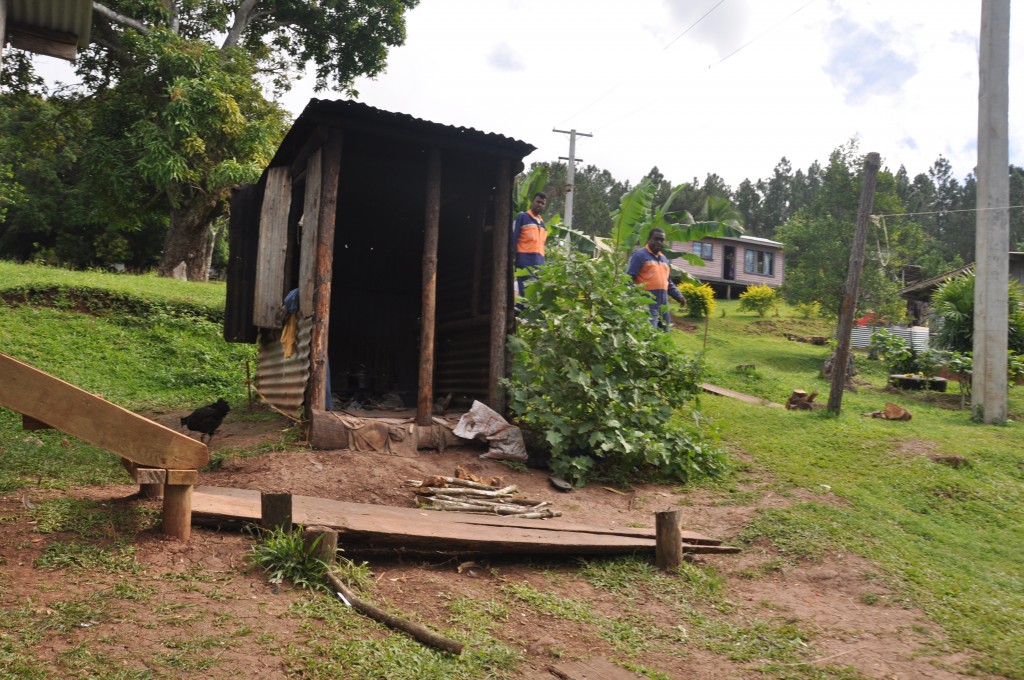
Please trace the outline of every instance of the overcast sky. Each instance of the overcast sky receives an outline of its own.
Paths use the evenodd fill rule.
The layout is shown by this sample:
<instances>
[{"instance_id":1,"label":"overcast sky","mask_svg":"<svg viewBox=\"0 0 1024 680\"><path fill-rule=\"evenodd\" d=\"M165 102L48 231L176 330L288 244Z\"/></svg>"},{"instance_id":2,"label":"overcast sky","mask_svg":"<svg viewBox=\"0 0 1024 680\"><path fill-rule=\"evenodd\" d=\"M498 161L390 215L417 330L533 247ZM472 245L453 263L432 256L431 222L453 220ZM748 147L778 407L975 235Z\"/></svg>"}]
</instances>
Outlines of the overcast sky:
<instances>
[{"instance_id":1,"label":"overcast sky","mask_svg":"<svg viewBox=\"0 0 1024 680\"><path fill-rule=\"evenodd\" d=\"M926 171L940 154L951 160L956 177L963 179L976 165L980 0L524 0L423 0L407 16L407 44L390 52L387 71L375 80L358 80L359 100L375 107L521 139L538 147L526 162L554 160L568 154L568 136L551 131L555 128L594 134L577 142L577 157L634 183L655 166L675 184L716 171L733 189L741 180L768 177L784 155L796 169L827 158L835 147L856 136L862 152L881 152L884 165L895 171L902 163L912 175ZM1024 9L1011 18L1010 162L1024 166L1024 109L1020 100L1024 75ZM311 80L300 81L283 102L296 116L312 96L335 99L333 92L313 93Z\"/></svg>"},{"instance_id":2,"label":"overcast sky","mask_svg":"<svg viewBox=\"0 0 1024 680\"><path fill-rule=\"evenodd\" d=\"M941 153L961 179L976 166L980 0L555 0L424 0L408 14L406 46L390 51L388 71L375 80L358 81L361 102L442 123L466 126L516 137L539 147L526 161L550 161L568 154L568 136L551 131L555 128L594 134L578 140L577 156L634 183L655 165L675 184L716 171L734 188L742 179L768 177L784 155L799 169L818 159L825 163L832 149L856 136L862 152L879 151L890 170L904 164L911 175L926 171ZM1024 24L1020 9L1011 19L1010 121L1022 121ZM1024 126L1011 124L1011 162L1024 166ZM298 113L313 92L301 85L287 99L288 108Z\"/></svg>"}]
</instances>

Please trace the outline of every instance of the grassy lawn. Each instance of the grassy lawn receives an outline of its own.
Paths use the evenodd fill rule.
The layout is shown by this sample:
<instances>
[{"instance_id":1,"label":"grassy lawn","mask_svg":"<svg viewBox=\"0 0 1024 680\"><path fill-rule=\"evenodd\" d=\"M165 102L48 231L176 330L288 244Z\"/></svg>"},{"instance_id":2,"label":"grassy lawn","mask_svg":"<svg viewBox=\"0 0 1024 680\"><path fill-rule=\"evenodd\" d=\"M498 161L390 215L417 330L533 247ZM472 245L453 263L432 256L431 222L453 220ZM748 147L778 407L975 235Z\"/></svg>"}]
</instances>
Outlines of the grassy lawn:
<instances>
[{"instance_id":1,"label":"grassy lawn","mask_svg":"<svg viewBox=\"0 0 1024 680\"><path fill-rule=\"evenodd\" d=\"M747 539L767 535L781 550L803 551L809 541L824 551L837 545L877 562L906 594L945 629L954 643L979 652L984 659L979 671L1023 677L1024 671L1024 456L1020 449L1024 395L1020 387L1010 390L1011 422L1000 426L973 424L967 411L955 410L957 397L925 392L885 393L885 367L857 352L858 378L868 383L844 395L841 415L760 407L708 395L701 399L702 411L713 418L725 444L772 472L782 482L822 494L822 502L806 502L765 514L747 530ZM709 323L707 346L704 350L704 330L675 334L683 348L705 352L708 382L782 403L794 389L819 390L818 401L826 404L830 385L819 377L819 370L830 349L785 339L784 332L828 334L829 325L793 319L783 308L781 317L739 313L736 302L724 302ZM860 415L881 409L890 400L911 410L911 422L892 422ZM943 456L961 456L968 463L956 468L932 459Z\"/></svg>"}]
</instances>

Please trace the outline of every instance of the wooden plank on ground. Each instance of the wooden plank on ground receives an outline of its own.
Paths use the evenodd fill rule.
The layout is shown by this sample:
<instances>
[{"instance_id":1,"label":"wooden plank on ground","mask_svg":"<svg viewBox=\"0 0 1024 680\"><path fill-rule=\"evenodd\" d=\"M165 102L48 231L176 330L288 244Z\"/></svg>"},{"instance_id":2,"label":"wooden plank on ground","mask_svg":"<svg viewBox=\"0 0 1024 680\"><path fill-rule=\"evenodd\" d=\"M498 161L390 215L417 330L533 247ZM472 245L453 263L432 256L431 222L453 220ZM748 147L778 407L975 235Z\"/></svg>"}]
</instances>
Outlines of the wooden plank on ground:
<instances>
[{"instance_id":1,"label":"wooden plank on ground","mask_svg":"<svg viewBox=\"0 0 1024 680\"><path fill-rule=\"evenodd\" d=\"M133 413L0 352L0 405L49 425L66 433L121 456L142 466L181 469L197 469L209 462L208 446L185 435Z\"/></svg>"},{"instance_id":2,"label":"wooden plank on ground","mask_svg":"<svg viewBox=\"0 0 1024 680\"><path fill-rule=\"evenodd\" d=\"M346 502L303 496L293 496L294 521L305 526L317 524L338 529L341 542L356 541L373 548L433 551L569 554L617 554L654 551L654 537L636 536L633 529L621 531L548 520L531 522L512 518L490 517L488 523L479 523L482 517L469 513L453 513ZM193 511L196 517L217 520L258 522L260 515L260 495L258 491L203 486L196 489L193 501ZM694 544L691 551L720 547L709 543L705 545ZM706 537L700 537L712 543L721 543Z\"/></svg>"},{"instance_id":3,"label":"wooden plank on ground","mask_svg":"<svg viewBox=\"0 0 1024 680\"><path fill-rule=\"evenodd\" d=\"M751 404L772 407L783 407L782 404L777 403L757 397L737 392L707 383L701 383L701 388L710 393L735 399Z\"/></svg>"}]
</instances>

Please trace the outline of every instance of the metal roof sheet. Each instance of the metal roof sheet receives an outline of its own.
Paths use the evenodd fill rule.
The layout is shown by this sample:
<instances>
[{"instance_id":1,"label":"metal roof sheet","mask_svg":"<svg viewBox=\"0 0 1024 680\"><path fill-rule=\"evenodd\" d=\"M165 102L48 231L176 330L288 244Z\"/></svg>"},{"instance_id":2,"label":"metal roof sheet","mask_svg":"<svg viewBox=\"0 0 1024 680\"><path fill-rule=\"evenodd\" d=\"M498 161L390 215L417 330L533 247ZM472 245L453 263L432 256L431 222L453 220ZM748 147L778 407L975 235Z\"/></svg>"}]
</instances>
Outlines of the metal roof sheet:
<instances>
[{"instance_id":1,"label":"metal roof sheet","mask_svg":"<svg viewBox=\"0 0 1024 680\"><path fill-rule=\"evenodd\" d=\"M455 144L476 146L482 150L520 160L537 148L529 143L496 133L489 133L467 127L450 125L428 121L408 114L383 110L352 100L324 100L313 98L307 105L284 138L270 166L289 164L300 150L305 141L318 125L333 125L344 128L346 123L361 123L384 127L394 131L433 139L440 144Z\"/></svg>"},{"instance_id":2,"label":"metal roof sheet","mask_svg":"<svg viewBox=\"0 0 1024 680\"><path fill-rule=\"evenodd\" d=\"M78 48L83 48L89 44L92 15L92 0L8 0L8 21L14 21L31 26L67 33L76 36Z\"/></svg>"}]
</instances>

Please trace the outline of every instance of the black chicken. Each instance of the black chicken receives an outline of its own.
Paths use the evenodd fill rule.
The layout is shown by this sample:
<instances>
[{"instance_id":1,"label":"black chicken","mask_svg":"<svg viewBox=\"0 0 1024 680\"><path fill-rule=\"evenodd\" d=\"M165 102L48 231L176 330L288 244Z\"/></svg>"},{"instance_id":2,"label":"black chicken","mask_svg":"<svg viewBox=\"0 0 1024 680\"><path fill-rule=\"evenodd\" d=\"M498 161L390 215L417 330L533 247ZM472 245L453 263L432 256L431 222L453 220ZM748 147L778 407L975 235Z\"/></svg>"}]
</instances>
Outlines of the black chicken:
<instances>
[{"instance_id":1,"label":"black chicken","mask_svg":"<svg viewBox=\"0 0 1024 680\"><path fill-rule=\"evenodd\" d=\"M203 441L203 434L208 435L207 445L230 409L227 401L222 398L211 404L198 408L189 415L181 418L181 426L187 426L188 430L201 432L199 441Z\"/></svg>"}]
</instances>

